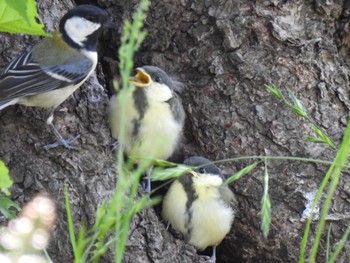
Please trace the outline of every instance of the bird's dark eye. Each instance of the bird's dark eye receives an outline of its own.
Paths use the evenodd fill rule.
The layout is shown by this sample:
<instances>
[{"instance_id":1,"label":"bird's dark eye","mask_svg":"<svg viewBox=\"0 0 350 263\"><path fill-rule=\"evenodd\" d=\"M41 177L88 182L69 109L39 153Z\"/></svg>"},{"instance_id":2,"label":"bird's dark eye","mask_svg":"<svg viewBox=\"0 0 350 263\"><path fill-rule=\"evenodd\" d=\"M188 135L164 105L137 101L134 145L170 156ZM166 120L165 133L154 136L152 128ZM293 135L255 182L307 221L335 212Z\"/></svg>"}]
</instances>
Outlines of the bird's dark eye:
<instances>
[{"instance_id":1,"label":"bird's dark eye","mask_svg":"<svg viewBox=\"0 0 350 263\"><path fill-rule=\"evenodd\" d=\"M207 172L206 171L205 168L201 168L200 167L199 172L203 174Z\"/></svg>"},{"instance_id":2,"label":"bird's dark eye","mask_svg":"<svg viewBox=\"0 0 350 263\"><path fill-rule=\"evenodd\" d=\"M92 22L96 22L97 21L97 17L92 15L89 15L85 18L88 20Z\"/></svg>"},{"instance_id":3,"label":"bird's dark eye","mask_svg":"<svg viewBox=\"0 0 350 263\"><path fill-rule=\"evenodd\" d=\"M161 77L157 76L155 76L155 82L160 83L162 83L162 81Z\"/></svg>"}]
</instances>

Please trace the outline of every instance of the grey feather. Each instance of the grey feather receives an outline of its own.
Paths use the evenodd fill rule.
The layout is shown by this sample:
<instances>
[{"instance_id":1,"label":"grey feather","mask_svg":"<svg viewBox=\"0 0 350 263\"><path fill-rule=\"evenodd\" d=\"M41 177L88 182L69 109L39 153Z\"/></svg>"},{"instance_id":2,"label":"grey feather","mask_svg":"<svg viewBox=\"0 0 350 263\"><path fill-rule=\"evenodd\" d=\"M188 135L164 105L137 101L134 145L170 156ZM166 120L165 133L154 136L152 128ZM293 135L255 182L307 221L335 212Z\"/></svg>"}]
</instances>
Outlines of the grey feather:
<instances>
[{"instance_id":1,"label":"grey feather","mask_svg":"<svg viewBox=\"0 0 350 263\"><path fill-rule=\"evenodd\" d=\"M198 170L199 173L206 173L216 175L221 175L222 174L220 169L214 164L212 164L210 160L206 158L199 156L194 156L187 158L184 162L185 165L194 166L201 166Z\"/></svg>"},{"instance_id":2,"label":"grey feather","mask_svg":"<svg viewBox=\"0 0 350 263\"><path fill-rule=\"evenodd\" d=\"M233 207L237 206L237 201L234 194L233 193L228 186L224 186L219 188L220 195L223 201L229 206Z\"/></svg>"},{"instance_id":3,"label":"grey feather","mask_svg":"<svg viewBox=\"0 0 350 263\"><path fill-rule=\"evenodd\" d=\"M40 47L45 46L45 43L52 42L51 38L42 40L42 42L31 49L23 53L11 62L0 77L0 106L5 104L9 101L18 98L37 94L57 89L81 82L88 74L93 66L92 61L75 50L71 49L66 56L62 56L63 51L54 47L50 50L44 49L44 54L40 54ZM67 79L67 81L50 76L49 73L57 74ZM42 62L44 56L46 60L45 63Z\"/></svg>"},{"instance_id":4,"label":"grey feather","mask_svg":"<svg viewBox=\"0 0 350 263\"><path fill-rule=\"evenodd\" d=\"M171 99L166 102L169 103L172 113L176 121L182 125L184 124L185 118L185 112L183 107L181 101L180 97L176 94L174 94L174 95Z\"/></svg>"},{"instance_id":5,"label":"grey feather","mask_svg":"<svg viewBox=\"0 0 350 263\"><path fill-rule=\"evenodd\" d=\"M148 102L145 93L146 92L142 89L136 89L133 94L134 104L139 116L137 117L139 118L132 120L133 124L132 135L133 137L137 137L139 133L139 129L143 118L146 111L148 107Z\"/></svg>"}]
</instances>

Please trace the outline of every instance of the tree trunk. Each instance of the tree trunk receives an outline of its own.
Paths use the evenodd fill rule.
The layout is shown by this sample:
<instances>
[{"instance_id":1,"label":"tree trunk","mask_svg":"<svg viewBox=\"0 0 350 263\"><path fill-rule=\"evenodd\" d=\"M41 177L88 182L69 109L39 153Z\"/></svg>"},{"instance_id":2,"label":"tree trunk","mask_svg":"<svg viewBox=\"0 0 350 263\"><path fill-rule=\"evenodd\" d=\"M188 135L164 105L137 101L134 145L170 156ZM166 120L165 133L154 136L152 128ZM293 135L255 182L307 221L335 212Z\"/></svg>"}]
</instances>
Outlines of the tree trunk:
<instances>
[{"instance_id":1,"label":"tree trunk","mask_svg":"<svg viewBox=\"0 0 350 263\"><path fill-rule=\"evenodd\" d=\"M272 84L282 88L285 94L290 90L299 98L312 119L339 145L346 125L350 107L349 92L349 16L350 6L347 1L249 1L245 0L235 1L168 1L154 0L145 23L148 35L135 59L135 66L148 64L155 65L178 77L185 85L181 95L187 115L183 158L192 155L203 155L212 160L244 156L294 156L328 160L332 161L336 152L327 146L306 141L306 136L315 136L309 125L266 91L263 84ZM102 58L94 76L56 111L54 121L64 136L80 134L77 151L58 148L46 152L42 146L56 140L45 123L45 111L17 106L11 106L0 112L0 157L8 166L15 184L12 191L14 199L22 203L28 200L35 192L48 191L58 204L58 221L53 230L49 253L55 262L72 262L72 255L66 220L63 187L67 183L75 221L93 225L96 207L101 201L110 197L115 185L115 154L111 149L112 140L107 121L111 74L118 71L117 54L120 32L106 34L100 46ZM327 170L328 166L288 161L268 161L272 220L271 230L267 239L263 238L260 228L260 202L263 191L263 165L231 186L238 199L237 213L231 232L217 249L218 262L296 262L305 225L306 211ZM166 229L159 215L159 208L149 208L136 215L131 225L124 262L200 262L195 249L185 243L181 237ZM334 217L331 235L331 246L335 245L344 232L348 221L350 180L347 176L342 176L329 213ZM1 34L0 66L4 67L22 50L37 42L37 37ZM60 18L74 3L70 1L39 1L39 11L49 31L53 30ZM98 4L109 11L116 22L130 17L138 1L117 1L98 0ZM220 164L228 175L246 166L250 161ZM325 242L323 242L316 262L325 262ZM349 261L344 252L338 262ZM311 229L316 227L318 216L317 212ZM111 255L107 255L103 261L111 262Z\"/></svg>"}]
</instances>

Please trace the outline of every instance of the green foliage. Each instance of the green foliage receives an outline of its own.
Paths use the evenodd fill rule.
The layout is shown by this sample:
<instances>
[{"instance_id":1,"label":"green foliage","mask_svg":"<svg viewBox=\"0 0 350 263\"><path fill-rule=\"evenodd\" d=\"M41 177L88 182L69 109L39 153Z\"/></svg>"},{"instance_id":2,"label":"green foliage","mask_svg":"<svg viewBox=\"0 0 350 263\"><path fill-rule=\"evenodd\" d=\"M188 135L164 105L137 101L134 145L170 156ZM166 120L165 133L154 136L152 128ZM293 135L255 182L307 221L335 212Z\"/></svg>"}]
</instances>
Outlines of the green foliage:
<instances>
[{"instance_id":1,"label":"green foliage","mask_svg":"<svg viewBox=\"0 0 350 263\"><path fill-rule=\"evenodd\" d=\"M323 205L315 236L311 243L312 247L308 259L308 263L314 263L315 261L321 239L324 229L326 217L328 213L333 195L338 184L342 169L348 168L347 159L350 153L350 121L348 121L348 125L340 147L335 158L322 181L320 186L316 194L308 220L306 224L304 233L300 249L299 263L304 263L306 255L305 255L314 210L322 195L328 183L329 183L329 187L324 204ZM324 143L337 150L336 146L333 142L311 119L307 114L304 108L298 99L289 90L289 96L292 102L290 104L283 95L279 88L273 86L265 85L268 91L280 100L281 100L294 112L299 116L305 119L310 125L317 137L309 136L306 139L311 142L318 143ZM326 248L326 255L328 263L335 261L340 252L343 248L350 232L350 227L348 227L342 238L337 245L336 248L329 259L330 245L330 229L328 232Z\"/></svg>"},{"instance_id":2,"label":"green foliage","mask_svg":"<svg viewBox=\"0 0 350 263\"><path fill-rule=\"evenodd\" d=\"M135 161L130 159L126 164L124 160L124 148L125 128L122 124L118 139L120 144L117 155L117 167L118 181L113 195L109 203L105 201L101 204L96 213L96 221L94 225L90 230L85 227L81 227L77 239L74 233L74 224L68 198L68 194L66 191L66 202L69 231L75 257L75 262L100 262L100 258L110 247L115 246L115 262L122 262L130 222L133 216L145 207L153 205L159 201L158 197L151 199L149 193L138 199L137 198L137 190L141 176L152 163L152 160L146 160L138 161L138 168L135 170L132 169ZM120 115L125 116L126 107L124 98L132 92L134 87L129 87L129 79L131 71L133 67L133 59L134 53L140 46L147 33L141 30L145 19L149 4L149 0L142 0L133 16L133 22L125 21L123 29L123 35L121 39L121 46L119 50L121 84L122 88L115 82L115 88L119 90L121 101L120 100L121 108ZM120 120L124 123L124 120Z\"/></svg>"},{"instance_id":3,"label":"green foliage","mask_svg":"<svg viewBox=\"0 0 350 263\"><path fill-rule=\"evenodd\" d=\"M161 167L157 167L152 170L152 172L151 177L152 181L162 181L176 178L181 176L192 171L192 168L188 166L184 165L178 165L178 166L165 169L166 168Z\"/></svg>"},{"instance_id":4,"label":"green foliage","mask_svg":"<svg viewBox=\"0 0 350 263\"><path fill-rule=\"evenodd\" d=\"M74 225L73 220L73 216L72 216L68 192L66 184L64 190L65 198L65 202L67 217L68 223L68 227L71 243L72 245L75 258L81 258L81 254L80 256L78 249L77 251L77 244L75 236Z\"/></svg>"},{"instance_id":5,"label":"green foliage","mask_svg":"<svg viewBox=\"0 0 350 263\"><path fill-rule=\"evenodd\" d=\"M299 116L305 119L311 126L311 127L314 131L318 137L318 138L313 137L309 135L306 139L311 142L318 143L323 143L327 144L334 149L337 149L336 145L333 142L312 120L307 114L306 110L304 108L301 103L289 89L288 93L290 98L292 102L293 103L289 103L285 97L283 95L280 89L274 86L266 85L265 83L265 86L269 92L275 96L278 99L282 101L295 113Z\"/></svg>"},{"instance_id":6,"label":"green foliage","mask_svg":"<svg viewBox=\"0 0 350 263\"><path fill-rule=\"evenodd\" d=\"M326 251L326 262L330 261L329 260L330 248L331 245L330 244L330 238L332 226L332 223L330 223L329 226L327 233Z\"/></svg>"},{"instance_id":7,"label":"green foliage","mask_svg":"<svg viewBox=\"0 0 350 263\"><path fill-rule=\"evenodd\" d=\"M227 179L222 185L222 186L226 186L226 185L230 184L239 179L253 170L259 163L260 162L256 162L242 169Z\"/></svg>"},{"instance_id":8,"label":"green foliage","mask_svg":"<svg viewBox=\"0 0 350 263\"><path fill-rule=\"evenodd\" d=\"M267 238L270 229L271 219L271 204L269 195L268 190L269 189L268 184L269 177L268 172L267 164L265 161L264 180L264 191L263 196L261 202L261 227L263 234L264 237Z\"/></svg>"},{"instance_id":9,"label":"green foliage","mask_svg":"<svg viewBox=\"0 0 350 263\"><path fill-rule=\"evenodd\" d=\"M159 159L153 159L142 157L135 158L133 157L129 157L130 161L135 162L139 161L144 162L150 163L151 165L159 167L176 167L178 164L168 161Z\"/></svg>"},{"instance_id":10,"label":"green foliage","mask_svg":"<svg viewBox=\"0 0 350 263\"><path fill-rule=\"evenodd\" d=\"M5 3L9 6L14 10L18 12L18 13L27 24L30 24L30 21L27 12L27 7L28 1L30 5L31 4L34 4L31 2L26 0L5 0Z\"/></svg>"},{"instance_id":11,"label":"green foliage","mask_svg":"<svg viewBox=\"0 0 350 263\"><path fill-rule=\"evenodd\" d=\"M149 1L141 0L138 8L133 16L133 23L131 24L129 20L124 21L123 34L121 38L121 45L119 49L119 62L120 74L122 82L123 90L127 91L129 86L128 79L129 81L130 73L133 68L133 57L134 53L138 50L141 44L145 38L147 34L146 32L141 30L143 23L146 18L147 11L149 6ZM117 90L119 89L119 85L115 85Z\"/></svg>"},{"instance_id":12,"label":"green foliage","mask_svg":"<svg viewBox=\"0 0 350 263\"><path fill-rule=\"evenodd\" d=\"M329 260L327 257L327 263L332 263L336 262L336 260L339 254L344 247L346 242L348 239L350 232L350 224L349 224L343 236L339 242L338 243L333 253L330 258Z\"/></svg>"},{"instance_id":13,"label":"green foliage","mask_svg":"<svg viewBox=\"0 0 350 263\"><path fill-rule=\"evenodd\" d=\"M317 134L320 139L320 140L329 145L334 149L336 149L336 146L335 145L327 135L315 125L313 124L312 123L312 128L316 134Z\"/></svg>"},{"instance_id":14,"label":"green foliage","mask_svg":"<svg viewBox=\"0 0 350 263\"><path fill-rule=\"evenodd\" d=\"M0 213L7 219L14 219L16 216L16 212L17 211L21 210L20 209L19 205L8 198L1 194L0 195Z\"/></svg>"},{"instance_id":15,"label":"green foliage","mask_svg":"<svg viewBox=\"0 0 350 263\"><path fill-rule=\"evenodd\" d=\"M10 177L9 174L8 168L6 166L3 161L0 160L0 190L6 194L9 194L8 188L9 188L12 186L13 182Z\"/></svg>"},{"instance_id":16,"label":"green foliage","mask_svg":"<svg viewBox=\"0 0 350 263\"><path fill-rule=\"evenodd\" d=\"M12 186L13 182L9 176L9 172L3 161L0 160L0 191L4 193L2 195L0 192L0 212L5 218L9 219L13 219L16 215L16 211L19 211L20 207L14 202L5 196L5 195L9 195L9 191L8 189Z\"/></svg>"},{"instance_id":17,"label":"green foliage","mask_svg":"<svg viewBox=\"0 0 350 263\"><path fill-rule=\"evenodd\" d=\"M119 95L121 108L120 113L120 128L118 136L118 140L120 144L117 155L117 162L118 182L114 196L112 201L115 205L113 212L116 218L115 229L117 240L115 247L115 262L122 262L124 254L126 241L130 222L134 214L148 203L152 203L152 201L149 202L149 194L135 202L138 186L141 176L151 163L146 161L139 163L138 169L130 174L133 164L132 159L125 168L124 157L124 145L126 129L125 128L126 98L133 92L135 87L130 86L129 80L131 71L133 68L133 60L134 54L138 49L146 36L146 32L142 31L143 23L145 20L150 2L147 0L141 0L139 5L133 16L133 22L124 21L123 34L121 38L121 45L119 51L119 64L121 80L123 88L119 91ZM115 85L117 91L119 85Z\"/></svg>"},{"instance_id":18,"label":"green foliage","mask_svg":"<svg viewBox=\"0 0 350 263\"><path fill-rule=\"evenodd\" d=\"M4 0L0 2L0 31L11 33L23 33L33 35L50 36L44 30L44 25L43 25L37 12L35 0Z\"/></svg>"},{"instance_id":19,"label":"green foliage","mask_svg":"<svg viewBox=\"0 0 350 263\"><path fill-rule=\"evenodd\" d=\"M322 208L321 215L319 222L318 222L316 234L312 243L312 247L309 258L308 257L308 262L313 263L315 262L316 257L321 238L324 228L326 219L334 192L338 184L342 169L347 162L347 159L350 153L350 121L349 121L343 138L342 143L332 164L322 182L317 192L305 229L300 250L299 262L302 263L305 261L305 252L311 224L312 219L313 211L321 196L327 184L331 177L333 178L330 182L328 192L326 196L326 199Z\"/></svg>"}]
</instances>

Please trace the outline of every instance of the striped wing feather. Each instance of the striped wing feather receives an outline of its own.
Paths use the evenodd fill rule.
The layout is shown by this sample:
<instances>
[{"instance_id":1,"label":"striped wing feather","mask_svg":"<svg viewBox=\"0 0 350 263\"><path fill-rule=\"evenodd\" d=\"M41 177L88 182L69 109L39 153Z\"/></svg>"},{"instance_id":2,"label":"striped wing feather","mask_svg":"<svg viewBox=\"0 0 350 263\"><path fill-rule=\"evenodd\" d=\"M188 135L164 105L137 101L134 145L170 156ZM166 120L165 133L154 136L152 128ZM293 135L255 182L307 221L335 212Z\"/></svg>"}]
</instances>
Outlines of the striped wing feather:
<instances>
[{"instance_id":1,"label":"striped wing feather","mask_svg":"<svg viewBox=\"0 0 350 263\"><path fill-rule=\"evenodd\" d=\"M11 62L0 77L0 106L14 99L21 97L37 94L61 88L71 84L76 84L82 81L90 71L93 63L87 58L84 57L76 60L69 59L67 64L54 65L41 67L41 66L33 60L33 49L32 49L23 53ZM56 78L57 74L61 77Z\"/></svg>"}]
</instances>

